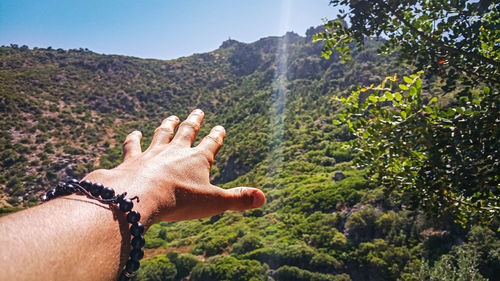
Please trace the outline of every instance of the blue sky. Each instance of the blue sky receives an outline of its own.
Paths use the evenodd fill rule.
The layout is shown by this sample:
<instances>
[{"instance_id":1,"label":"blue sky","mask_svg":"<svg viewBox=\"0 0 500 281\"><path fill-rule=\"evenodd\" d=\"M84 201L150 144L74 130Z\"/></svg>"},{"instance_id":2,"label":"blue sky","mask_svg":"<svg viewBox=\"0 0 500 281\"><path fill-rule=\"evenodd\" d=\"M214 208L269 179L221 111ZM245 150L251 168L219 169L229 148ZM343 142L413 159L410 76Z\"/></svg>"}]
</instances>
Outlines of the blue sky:
<instances>
[{"instance_id":1,"label":"blue sky","mask_svg":"<svg viewBox=\"0 0 500 281\"><path fill-rule=\"evenodd\" d=\"M213 50L219 47L222 42L229 38L244 42L252 42L267 36L283 35L288 30L303 35L308 27L322 24L321 18L335 18L336 9L328 5L329 0L221 0L215 1L171 0L31 0L0 0L0 45L25 44L31 47L48 47L68 49L73 48L87 48L98 53L127 55L148 58L170 59Z\"/></svg>"}]
</instances>

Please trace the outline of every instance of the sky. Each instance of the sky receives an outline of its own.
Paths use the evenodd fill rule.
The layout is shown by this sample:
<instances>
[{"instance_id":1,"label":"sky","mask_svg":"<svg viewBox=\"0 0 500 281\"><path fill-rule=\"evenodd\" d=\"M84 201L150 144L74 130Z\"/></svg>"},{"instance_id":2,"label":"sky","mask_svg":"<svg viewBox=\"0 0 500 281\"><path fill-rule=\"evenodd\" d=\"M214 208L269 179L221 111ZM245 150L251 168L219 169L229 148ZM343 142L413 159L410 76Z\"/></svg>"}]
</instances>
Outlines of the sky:
<instances>
[{"instance_id":1,"label":"sky","mask_svg":"<svg viewBox=\"0 0 500 281\"><path fill-rule=\"evenodd\" d=\"M33 47L73 49L86 48L97 53L126 55L145 58L170 59L216 50L222 42L230 38L242 42L253 42L263 37L283 35L287 31L293 31L303 36L309 27L321 25L323 18L335 18L337 13L336 9L328 5L329 0L172 0L0 0L0 45L18 44Z\"/></svg>"}]
</instances>

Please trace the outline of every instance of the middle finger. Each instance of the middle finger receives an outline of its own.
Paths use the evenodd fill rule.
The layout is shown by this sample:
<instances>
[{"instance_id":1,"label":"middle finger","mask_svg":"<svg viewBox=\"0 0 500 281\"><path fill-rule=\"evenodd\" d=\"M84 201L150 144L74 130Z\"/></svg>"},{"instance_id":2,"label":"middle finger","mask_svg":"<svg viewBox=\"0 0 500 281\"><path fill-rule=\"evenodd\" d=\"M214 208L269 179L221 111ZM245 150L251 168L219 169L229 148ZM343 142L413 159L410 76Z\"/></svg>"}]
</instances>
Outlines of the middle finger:
<instances>
[{"instance_id":1,"label":"middle finger","mask_svg":"<svg viewBox=\"0 0 500 281\"><path fill-rule=\"evenodd\" d=\"M181 123L177 132L172 141L172 143L176 143L180 145L187 146L191 146L199 131L204 114L200 109L196 109L190 113L186 120Z\"/></svg>"}]
</instances>

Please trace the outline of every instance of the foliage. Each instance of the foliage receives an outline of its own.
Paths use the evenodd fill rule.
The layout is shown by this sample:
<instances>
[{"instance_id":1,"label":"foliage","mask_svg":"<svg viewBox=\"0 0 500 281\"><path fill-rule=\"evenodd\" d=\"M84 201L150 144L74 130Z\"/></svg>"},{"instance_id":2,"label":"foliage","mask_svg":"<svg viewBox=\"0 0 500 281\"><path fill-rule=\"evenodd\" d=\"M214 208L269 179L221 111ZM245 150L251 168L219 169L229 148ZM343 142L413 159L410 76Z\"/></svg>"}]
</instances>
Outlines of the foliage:
<instances>
[{"instance_id":1,"label":"foliage","mask_svg":"<svg viewBox=\"0 0 500 281\"><path fill-rule=\"evenodd\" d=\"M337 281L349 281L352 279L348 275L344 274L336 275L336 276L329 274L315 273L292 266L282 266L275 272L274 276L277 281Z\"/></svg>"},{"instance_id":2,"label":"foliage","mask_svg":"<svg viewBox=\"0 0 500 281\"><path fill-rule=\"evenodd\" d=\"M251 251L262 247L263 245L260 238L258 236L252 235L246 235L242 237L242 238L232 245L231 252L237 255L246 253Z\"/></svg>"},{"instance_id":3,"label":"foliage","mask_svg":"<svg viewBox=\"0 0 500 281\"><path fill-rule=\"evenodd\" d=\"M133 280L142 281L174 281L177 274L176 266L166 257L161 255L159 255L145 261L141 262L141 267L133 277Z\"/></svg>"},{"instance_id":4,"label":"foliage","mask_svg":"<svg viewBox=\"0 0 500 281\"><path fill-rule=\"evenodd\" d=\"M260 264L260 263L254 260L239 260L233 257L219 257L208 264L199 264L193 269L190 280L198 281L199 280L219 280L224 281L228 280L237 281L255 281L266 280L265 275L265 269Z\"/></svg>"},{"instance_id":5,"label":"foliage","mask_svg":"<svg viewBox=\"0 0 500 281\"><path fill-rule=\"evenodd\" d=\"M168 249L166 257L142 261L140 276L163 267L167 272L166 277L176 280L264 280L275 279L278 269L282 274L297 272L298 276L342 280L395 280L410 276L419 271L422 258L431 265L460 244L475 248L479 255L477 267L481 275L491 279L497 268L497 234L473 228L469 232L453 225L440 224L425 218L419 210L410 209L394 194L387 196L387 189L366 178L369 171L353 168L353 161L360 153L342 145L354 137L347 124L339 126L331 124L345 108L331 99L336 96L345 97L358 87L380 82L388 71L400 73L410 72L406 67L395 65L393 57L379 57L376 52L384 42L367 39L363 49L352 49L352 60L342 64L334 52L331 60L320 59L322 45L311 43L313 34L321 31L322 27L309 29L304 38L290 32L286 37L269 37L247 44L229 40L213 52L167 61L94 54L87 50L57 50L37 48L0 47L0 109L4 114L0 115L0 203L18 207L1 207L1 214L36 204L39 193L68 176L78 176L97 168L109 168L121 162L121 143L129 131L137 129L144 133L143 146L149 143L154 129L161 119L171 114L184 118L189 109L200 107L207 113L200 135L205 135L212 125L223 124L229 133L212 169L212 182L226 187L255 186L264 190L268 200L263 208L242 212L228 212L210 218L172 223L160 222L152 226L145 235L147 247ZM287 42L288 60L283 111L279 113L275 106L277 94L273 83L277 61L276 53L283 40ZM424 84L440 93L440 81L432 80ZM357 235L351 229L367 230ZM283 123L276 124L279 115Z\"/></svg>"},{"instance_id":6,"label":"foliage","mask_svg":"<svg viewBox=\"0 0 500 281\"><path fill-rule=\"evenodd\" d=\"M383 55L398 52L400 59L421 70L425 70L428 77L438 74L447 80L447 88L456 88L455 81L459 78L467 77L468 81L481 80L490 83L499 83L500 72L500 54L498 50L500 31L497 26L500 22L500 4L495 1L432 1L418 0L396 1L375 1L331 0L329 4L341 7L341 12L338 19L328 21L325 25L326 31L316 35L314 39L326 41L323 56L328 57L336 50L347 59L352 52L351 44L355 42L359 46L363 46L365 38L382 37L387 39L380 51ZM349 27L342 21L349 18Z\"/></svg>"},{"instance_id":7,"label":"foliage","mask_svg":"<svg viewBox=\"0 0 500 281\"><path fill-rule=\"evenodd\" d=\"M499 32L495 27L500 21L500 5L491 1L458 1L447 3L428 1L334 1L330 4L348 6L347 12L343 12L340 18L350 17L350 27L338 20L328 22L326 31L317 35L316 39L325 41L324 54L327 58L334 49L340 49L343 56L350 56L348 44L355 42L362 46L366 37L384 36L387 40L379 51L384 54L398 52L400 59L423 71L398 81L397 76L385 78L378 86L371 86L354 91L348 98L341 98L347 109L346 114L339 114L339 119L348 123L350 130L358 138L350 143L359 151L358 166L368 167L371 173L389 192L395 191L403 198L403 202L415 208L422 208L430 216L454 217L465 226L469 223L480 221L486 224L497 225L500 212L500 203L498 195L500 184L500 156L499 105L498 80L500 67ZM437 75L442 78L438 85L442 90L436 90L432 84ZM448 101L437 98L441 91L448 95ZM422 73L427 80L422 81Z\"/></svg>"},{"instance_id":8,"label":"foliage","mask_svg":"<svg viewBox=\"0 0 500 281\"><path fill-rule=\"evenodd\" d=\"M359 151L357 163L360 167L367 167L372 175L384 186L401 193L404 202L416 208L420 207L431 215L438 214L452 214L460 219L464 223L470 219L493 223L500 213L500 201L498 196L500 183L500 151L498 147L500 132L497 120L500 100L497 94L491 95L489 88L485 87L481 90L470 91L468 96L462 96L456 105L443 108L437 102L437 98L422 94L422 81L418 75L404 76L404 82L399 84L396 76L386 78L380 85L359 89L347 98L339 98L347 107L345 114L339 115L340 120L348 122L350 130L358 137L350 144ZM364 100L361 99L364 93L370 93Z\"/></svg>"},{"instance_id":9,"label":"foliage","mask_svg":"<svg viewBox=\"0 0 500 281\"><path fill-rule=\"evenodd\" d=\"M175 264L177 271L176 280L179 280L189 275L192 269L202 262L199 259L194 256L190 254L179 254L175 252L170 252L166 255L169 260Z\"/></svg>"},{"instance_id":10,"label":"foliage","mask_svg":"<svg viewBox=\"0 0 500 281\"><path fill-rule=\"evenodd\" d=\"M460 249L456 251L456 256L449 255L447 254L442 256L440 260L436 262L432 268L430 267L428 263L423 263L418 273L414 275L415 280L448 281L471 280L483 281L484 280L489 280L485 278L479 273L477 266L477 254L473 252L467 251Z\"/></svg>"}]
</instances>

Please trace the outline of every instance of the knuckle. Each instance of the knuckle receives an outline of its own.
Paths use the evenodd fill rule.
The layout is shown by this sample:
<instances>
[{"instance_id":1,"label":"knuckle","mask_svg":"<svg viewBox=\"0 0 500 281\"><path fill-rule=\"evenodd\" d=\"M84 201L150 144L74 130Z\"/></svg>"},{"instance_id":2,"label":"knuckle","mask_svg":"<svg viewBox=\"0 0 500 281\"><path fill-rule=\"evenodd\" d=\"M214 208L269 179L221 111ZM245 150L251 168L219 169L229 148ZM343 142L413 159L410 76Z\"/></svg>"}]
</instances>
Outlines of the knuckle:
<instances>
[{"instance_id":1,"label":"knuckle","mask_svg":"<svg viewBox=\"0 0 500 281\"><path fill-rule=\"evenodd\" d=\"M207 135L205 138L205 139L210 140L213 142L215 142L218 146L222 146L223 142L223 139L216 136L211 135Z\"/></svg>"},{"instance_id":2,"label":"knuckle","mask_svg":"<svg viewBox=\"0 0 500 281\"><path fill-rule=\"evenodd\" d=\"M248 197L248 189L244 187L240 187L242 188L239 188L239 193L240 197L244 197L244 198Z\"/></svg>"},{"instance_id":3,"label":"knuckle","mask_svg":"<svg viewBox=\"0 0 500 281\"><path fill-rule=\"evenodd\" d=\"M211 154L207 154L209 155L205 155L207 156L205 157L208 162L210 165L211 166L213 164L214 160L214 156Z\"/></svg>"},{"instance_id":4,"label":"knuckle","mask_svg":"<svg viewBox=\"0 0 500 281\"><path fill-rule=\"evenodd\" d=\"M208 151L206 150L202 150L197 148L193 148L195 149L195 157L196 157L200 158L197 160L202 161L208 161L208 164L211 166L213 163L215 159L214 155Z\"/></svg>"},{"instance_id":5,"label":"knuckle","mask_svg":"<svg viewBox=\"0 0 500 281\"><path fill-rule=\"evenodd\" d=\"M201 125L197 124L194 122L187 120L186 120L182 122L181 126L184 127L189 127L197 131L198 129L199 131L200 126Z\"/></svg>"},{"instance_id":6,"label":"knuckle","mask_svg":"<svg viewBox=\"0 0 500 281\"><path fill-rule=\"evenodd\" d=\"M123 143L123 147L125 147L134 142L136 141L131 137L127 137Z\"/></svg>"},{"instance_id":7,"label":"knuckle","mask_svg":"<svg viewBox=\"0 0 500 281\"><path fill-rule=\"evenodd\" d=\"M173 134L173 130L169 128L161 126L155 129L154 134L165 133L169 134Z\"/></svg>"}]
</instances>

